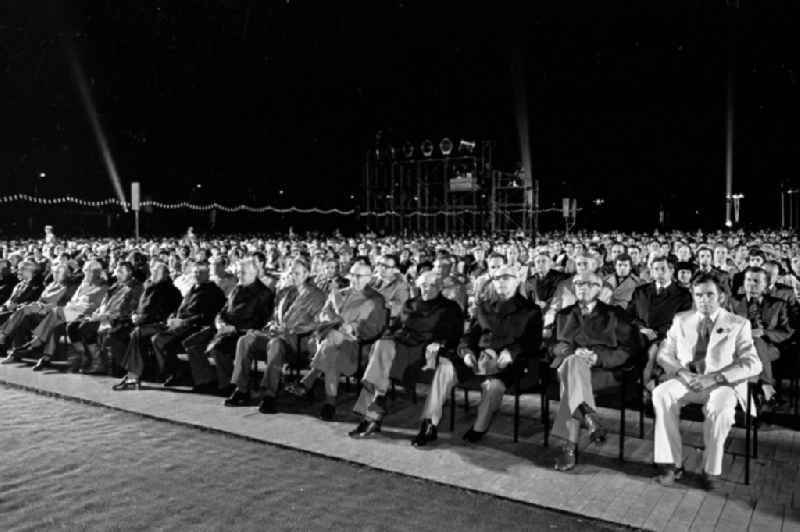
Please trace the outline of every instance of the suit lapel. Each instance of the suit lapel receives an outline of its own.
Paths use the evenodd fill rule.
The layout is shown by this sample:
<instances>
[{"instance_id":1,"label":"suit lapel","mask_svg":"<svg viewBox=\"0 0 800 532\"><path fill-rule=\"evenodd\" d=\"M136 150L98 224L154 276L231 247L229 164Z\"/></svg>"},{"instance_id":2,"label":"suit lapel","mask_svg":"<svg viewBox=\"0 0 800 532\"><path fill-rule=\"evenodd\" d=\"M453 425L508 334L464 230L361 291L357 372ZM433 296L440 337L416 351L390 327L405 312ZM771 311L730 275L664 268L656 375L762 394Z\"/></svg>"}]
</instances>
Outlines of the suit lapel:
<instances>
[{"instance_id":1,"label":"suit lapel","mask_svg":"<svg viewBox=\"0 0 800 532\"><path fill-rule=\"evenodd\" d=\"M729 313L723 309L722 309L719 314L716 321L713 325L709 340L708 349L709 353L716 345L718 343L727 337L731 331L731 324L729 318Z\"/></svg>"}]
</instances>

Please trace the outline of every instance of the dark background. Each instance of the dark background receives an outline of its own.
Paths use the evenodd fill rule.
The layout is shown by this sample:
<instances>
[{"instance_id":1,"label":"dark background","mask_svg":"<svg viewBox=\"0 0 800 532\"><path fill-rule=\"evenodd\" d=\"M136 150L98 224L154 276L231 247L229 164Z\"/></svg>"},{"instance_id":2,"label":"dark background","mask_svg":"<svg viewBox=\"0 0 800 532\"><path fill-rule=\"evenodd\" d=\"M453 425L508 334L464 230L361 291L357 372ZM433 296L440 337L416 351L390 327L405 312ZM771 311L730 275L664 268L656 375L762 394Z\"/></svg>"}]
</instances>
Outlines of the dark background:
<instances>
[{"instance_id":1,"label":"dark background","mask_svg":"<svg viewBox=\"0 0 800 532\"><path fill-rule=\"evenodd\" d=\"M287 0L64 1L8 0L0 10L0 64L4 66L1 100L0 195L37 192L50 198L69 194L96 200L114 196L67 61L70 45L81 62L127 194L131 180L142 182L143 194L158 200L353 208L359 201L363 161L379 129L398 150L405 140L486 139L496 140L495 167L513 172L520 161L510 64L515 47L524 55L534 176L541 182L543 208L559 203L562 196L576 196L581 206L602 197L606 204L583 217L582 226L639 230L656 226L658 206L664 205L670 225L677 227L719 227L724 219L724 135L726 82L729 45L735 43L736 99L735 192L743 192L742 217L745 224L776 226L780 223L779 187L795 185L798 141L798 3L725 0L654 2L631 1L523 3L399 1L348 2ZM261 222L274 227L276 217L263 217Z\"/></svg>"}]
</instances>

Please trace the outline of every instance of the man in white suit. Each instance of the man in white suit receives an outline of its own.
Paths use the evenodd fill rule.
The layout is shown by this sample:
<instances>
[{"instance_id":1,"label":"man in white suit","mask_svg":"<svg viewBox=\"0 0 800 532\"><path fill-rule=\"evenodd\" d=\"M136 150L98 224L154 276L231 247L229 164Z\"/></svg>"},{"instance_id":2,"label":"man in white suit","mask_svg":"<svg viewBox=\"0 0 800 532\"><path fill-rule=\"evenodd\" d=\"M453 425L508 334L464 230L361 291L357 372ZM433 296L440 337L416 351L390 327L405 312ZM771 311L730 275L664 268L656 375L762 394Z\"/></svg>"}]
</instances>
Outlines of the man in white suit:
<instances>
[{"instance_id":1,"label":"man in white suit","mask_svg":"<svg viewBox=\"0 0 800 532\"><path fill-rule=\"evenodd\" d=\"M704 454L703 485L706 490L714 489L721 474L724 443L733 424L737 401L745 408L747 394L747 380L761 374L762 366L754 345L749 321L720 308L725 296L717 276L702 274L691 283L695 309L677 314L658 353L658 361L670 379L654 388L653 401L655 416L654 462L663 465L663 472L656 480L663 485L670 485L682 476L682 443L679 428L680 409L685 403L703 403L705 418L703 432L705 449Z\"/></svg>"}]
</instances>

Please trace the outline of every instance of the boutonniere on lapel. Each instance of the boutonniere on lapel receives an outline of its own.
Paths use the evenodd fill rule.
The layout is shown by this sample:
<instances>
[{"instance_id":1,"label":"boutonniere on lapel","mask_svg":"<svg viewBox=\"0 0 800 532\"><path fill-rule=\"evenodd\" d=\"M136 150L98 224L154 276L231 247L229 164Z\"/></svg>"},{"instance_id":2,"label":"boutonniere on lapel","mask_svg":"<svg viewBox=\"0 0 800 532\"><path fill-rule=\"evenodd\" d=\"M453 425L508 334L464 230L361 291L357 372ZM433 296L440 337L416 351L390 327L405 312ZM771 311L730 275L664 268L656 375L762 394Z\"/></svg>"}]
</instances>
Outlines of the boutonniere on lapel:
<instances>
[{"instance_id":1,"label":"boutonniere on lapel","mask_svg":"<svg viewBox=\"0 0 800 532\"><path fill-rule=\"evenodd\" d=\"M715 330L716 334L720 335L723 334L727 334L731 331L729 330L731 329L727 328L720 327Z\"/></svg>"}]
</instances>

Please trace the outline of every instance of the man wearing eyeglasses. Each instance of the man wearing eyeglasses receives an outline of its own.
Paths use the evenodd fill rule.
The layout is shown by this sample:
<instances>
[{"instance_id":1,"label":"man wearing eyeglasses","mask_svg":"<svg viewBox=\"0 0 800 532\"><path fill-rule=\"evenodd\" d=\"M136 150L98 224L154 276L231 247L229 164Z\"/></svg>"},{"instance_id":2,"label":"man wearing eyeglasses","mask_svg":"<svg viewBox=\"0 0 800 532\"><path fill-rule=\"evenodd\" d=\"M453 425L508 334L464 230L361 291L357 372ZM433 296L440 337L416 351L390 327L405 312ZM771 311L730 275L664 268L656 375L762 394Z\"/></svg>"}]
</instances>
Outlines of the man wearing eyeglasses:
<instances>
[{"instance_id":1,"label":"man wearing eyeglasses","mask_svg":"<svg viewBox=\"0 0 800 532\"><path fill-rule=\"evenodd\" d=\"M379 258L375 265L375 270L376 276L371 286L382 296L389 311L392 319L398 318L405 302L409 299L409 287L404 277L400 272L398 267L399 263L399 258L393 254L385 254Z\"/></svg>"},{"instance_id":2,"label":"man wearing eyeglasses","mask_svg":"<svg viewBox=\"0 0 800 532\"><path fill-rule=\"evenodd\" d=\"M383 297L369 285L373 275L371 267L365 264L355 264L349 272L350 287L331 294L319 315L320 326L317 330L317 341L316 352L310 363L311 369L298 384L288 386L287 391L298 397L306 397L318 378L324 374L325 390L325 402L320 413L321 420L332 421L335 416L335 404L338 391L339 375L352 375L358 368L360 343L374 341L384 330L386 323L386 308Z\"/></svg>"},{"instance_id":3,"label":"man wearing eyeglasses","mask_svg":"<svg viewBox=\"0 0 800 532\"><path fill-rule=\"evenodd\" d=\"M604 443L607 431L600 424L596 412L593 388L614 384L612 371L623 366L639 349L637 332L633 327L626 313L621 309L598 300L598 295L604 284L597 274L587 272L576 275L572 280L576 303L559 311L555 319L551 352L554 357L551 367L557 368L561 387L560 404L553 428L553 436L564 440L562 452L555 465L556 470L565 471L573 469L576 463L576 449L582 421L589 430L590 440L595 443ZM607 370L593 373L593 368Z\"/></svg>"}]
</instances>

